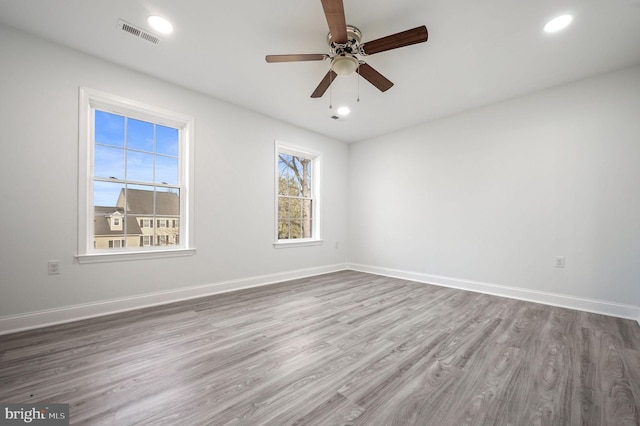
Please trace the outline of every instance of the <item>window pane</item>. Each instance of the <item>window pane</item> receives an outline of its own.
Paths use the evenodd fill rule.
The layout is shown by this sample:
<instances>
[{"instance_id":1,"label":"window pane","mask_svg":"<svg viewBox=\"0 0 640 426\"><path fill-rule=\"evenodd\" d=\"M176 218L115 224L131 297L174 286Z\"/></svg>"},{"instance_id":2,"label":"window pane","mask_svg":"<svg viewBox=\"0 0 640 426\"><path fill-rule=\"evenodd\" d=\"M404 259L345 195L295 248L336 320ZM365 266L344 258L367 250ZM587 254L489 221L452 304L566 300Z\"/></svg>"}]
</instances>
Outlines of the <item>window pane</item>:
<instances>
[{"instance_id":1,"label":"window pane","mask_svg":"<svg viewBox=\"0 0 640 426\"><path fill-rule=\"evenodd\" d=\"M132 149L141 150L149 152L153 152L154 144L154 124L147 122L129 118L127 124L127 148Z\"/></svg>"},{"instance_id":2,"label":"window pane","mask_svg":"<svg viewBox=\"0 0 640 426\"><path fill-rule=\"evenodd\" d=\"M155 195L156 205L156 211L155 232L159 239L159 245L175 245L179 244L179 225L180 201L180 194L178 189L157 188Z\"/></svg>"},{"instance_id":3,"label":"window pane","mask_svg":"<svg viewBox=\"0 0 640 426\"><path fill-rule=\"evenodd\" d=\"M94 200L93 243L94 248L100 249L111 248L117 248L125 234L125 227L123 226L124 214L124 209L120 207L123 202L123 195L124 185L116 183L98 181L94 183L94 192L93 196ZM114 241L118 241L117 245Z\"/></svg>"},{"instance_id":4,"label":"window pane","mask_svg":"<svg viewBox=\"0 0 640 426\"><path fill-rule=\"evenodd\" d=\"M169 155L174 156L178 156L178 146L179 136L178 129L157 125L156 128L156 153Z\"/></svg>"},{"instance_id":5,"label":"window pane","mask_svg":"<svg viewBox=\"0 0 640 426\"><path fill-rule=\"evenodd\" d=\"M115 208L117 205L118 199L121 193L124 188L124 184L106 182L96 181L94 184L94 192L93 196L94 202L94 206L107 206Z\"/></svg>"},{"instance_id":6,"label":"window pane","mask_svg":"<svg viewBox=\"0 0 640 426\"><path fill-rule=\"evenodd\" d=\"M301 222L301 234L303 238L311 238L312 234L312 204L311 200L301 200L302 204L301 209L302 209L301 214L302 219Z\"/></svg>"},{"instance_id":7,"label":"window pane","mask_svg":"<svg viewBox=\"0 0 640 426\"><path fill-rule=\"evenodd\" d=\"M95 157L94 166L94 173L95 177L124 179L125 175L125 167L124 169L125 159L124 150L120 148L115 148L96 145L94 153Z\"/></svg>"},{"instance_id":8,"label":"window pane","mask_svg":"<svg viewBox=\"0 0 640 426\"><path fill-rule=\"evenodd\" d=\"M302 187L300 181L295 177L291 177L287 180L286 185L285 194L292 196L299 197L303 196L302 195Z\"/></svg>"},{"instance_id":9,"label":"window pane","mask_svg":"<svg viewBox=\"0 0 640 426\"><path fill-rule=\"evenodd\" d=\"M301 223L299 220L291 220L289 223L289 230L290 234L289 238L294 239L298 238L302 238L302 234Z\"/></svg>"},{"instance_id":10,"label":"window pane","mask_svg":"<svg viewBox=\"0 0 640 426\"><path fill-rule=\"evenodd\" d=\"M178 185L178 169L179 165L177 157L156 156L155 171L155 182L174 185Z\"/></svg>"},{"instance_id":11,"label":"window pane","mask_svg":"<svg viewBox=\"0 0 640 426\"><path fill-rule=\"evenodd\" d=\"M299 196L301 192L301 183L298 177L300 172L298 165L299 165L294 156L280 153L278 157L279 187L279 194L286 195ZM295 175L297 171L298 175Z\"/></svg>"},{"instance_id":12,"label":"window pane","mask_svg":"<svg viewBox=\"0 0 640 426\"><path fill-rule=\"evenodd\" d=\"M301 199L301 203L302 215L301 213L302 218L311 218L312 214L312 200L306 199L302 200Z\"/></svg>"},{"instance_id":13,"label":"window pane","mask_svg":"<svg viewBox=\"0 0 640 426\"><path fill-rule=\"evenodd\" d=\"M289 203L287 198L279 198L278 201L278 217L283 219L289 217Z\"/></svg>"},{"instance_id":14,"label":"window pane","mask_svg":"<svg viewBox=\"0 0 640 426\"><path fill-rule=\"evenodd\" d=\"M95 120L95 139L96 143L115 146L124 147L124 117L98 110L96 110L94 116Z\"/></svg>"},{"instance_id":15,"label":"window pane","mask_svg":"<svg viewBox=\"0 0 640 426\"><path fill-rule=\"evenodd\" d=\"M281 195L287 195L299 197L311 197L311 192L312 160L307 158L280 153L278 156L278 162L279 184L278 193Z\"/></svg>"},{"instance_id":16,"label":"window pane","mask_svg":"<svg viewBox=\"0 0 640 426\"><path fill-rule=\"evenodd\" d=\"M296 179L292 177L288 176L283 176L281 175L279 179L279 195L294 196L299 196L301 192L301 188L300 188Z\"/></svg>"},{"instance_id":17,"label":"window pane","mask_svg":"<svg viewBox=\"0 0 640 426\"><path fill-rule=\"evenodd\" d=\"M180 194L178 189L174 189L166 190L162 189L156 193L156 215L162 217L167 218L173 216L179 216L180 212Z\"/></svg>"},{"instance_id":18,"label":"window pane","mask_svg":"<svg viewBox=\"0 0 640 426\"><path fill-rule=\"evenodd\" d=\"M303 200L299 199L289 199L289 216L290 218L301 219L302 217L302 208Z\"/></svg>"},{"instance_id":19,"label":"window pane","mask_svg":"<svg viewBox=\"0 0 640 426\"><path fill-rule=\"evenodd\" d=\"M288 239L290 234L289 231L289 221L284 219L280 219L278 222L278 239Z\"/></svg>"},{"instance_id":20,"label":"window pane","mask_svg":"<svg viewBox=\"0 0 640 426\"><path fill-rule=\"evenodd\" d=\"M154 155L139 152L129 151L127 153L127 180L130 180L144 182L153 182L154 162Z\"/></svg>"},{"instance_id":21,"label":"window pane","mask_svg":"<svg viewBox=\"0 0 640 426\"><path fill-rule=\"evenodd\" d=\"M126 193L126 204L128 207L128 214L134 215L137 217L153 218L154 214L154 187L150 186L136 185L128 185Z\"/></svg>"}]
</instances>

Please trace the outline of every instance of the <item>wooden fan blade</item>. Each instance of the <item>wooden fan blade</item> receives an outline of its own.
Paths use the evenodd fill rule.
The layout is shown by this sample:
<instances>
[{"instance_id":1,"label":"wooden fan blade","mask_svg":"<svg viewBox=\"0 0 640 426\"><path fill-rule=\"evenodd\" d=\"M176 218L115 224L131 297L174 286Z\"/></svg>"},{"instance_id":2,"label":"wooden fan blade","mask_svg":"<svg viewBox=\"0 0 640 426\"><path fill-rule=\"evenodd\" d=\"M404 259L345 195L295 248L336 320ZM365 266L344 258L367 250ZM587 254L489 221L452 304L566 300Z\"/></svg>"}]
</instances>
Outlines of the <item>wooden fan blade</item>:
<instances>
[{"instance_id":1,"label":"wooden fan blade","mask_svg":"<svg viewBox=\"0 0 640 426\"><path fill-rule=\"evenodd\" d=\"M428 38L428 34L426 26L423 26L415 28L398 33L378 39L361 44L361 48L365 55L369 55L419 43L426 42Z\"/></svg>"},{"instance_id":2,"label":"wooden fan blade","mask_svg":"<svg viewBox=\"0 0 640 426\"><path fill-rule=\"evenodd\" d=\"M322 4L333 42L341 44L346 43L348 39L346 27L346 20L344 11L343 0L322 0Z\"/></svg>"},{"instance_id":3,"label":"wooden fan blade","mask_svg":"<svg viewBox=\"0 0 640 426\"><path fill-rule=\"evenodd\" d=\"M286 55L267 55L265 58L268 63L288 62L305 61L318 61L323 60L329 58L329 55L323 54L288 54Z\"/></svg>"},{"instance_id":4,"label":"wooden fan blade","mask_svg":"<svg viewBox=\"0 0 640 426\"><path fill-rule=\"evenodd\" d=\"M318 98L322 97L331 84L335 79L338 75L332 70L330 70L323 79L312 94L310 98Z\"/></svg>"},{"instance_id":5,"label":"wooden fan blade","mask_svg":"<svg viewBox=\"0 0 640 426\"><path fill-rule=\"evenodd\" d=\"M391 88L395 84L389 80L369 65L364 63L359 66L358 71L359 74L382 92L384 92Z\"/></svg>"}]
</instances>

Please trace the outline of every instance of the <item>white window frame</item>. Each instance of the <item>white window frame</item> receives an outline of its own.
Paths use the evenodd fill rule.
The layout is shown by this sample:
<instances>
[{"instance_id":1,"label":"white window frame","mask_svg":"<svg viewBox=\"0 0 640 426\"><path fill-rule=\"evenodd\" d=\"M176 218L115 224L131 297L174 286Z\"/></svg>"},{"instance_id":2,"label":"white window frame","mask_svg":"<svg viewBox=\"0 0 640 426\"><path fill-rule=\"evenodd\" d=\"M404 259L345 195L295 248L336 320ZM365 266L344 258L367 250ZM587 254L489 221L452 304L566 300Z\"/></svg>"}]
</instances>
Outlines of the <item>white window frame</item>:
<instances>
[{"instance_id":1,"label":"white window frame","mask_svg":"<svg viewBox=\"0 0 640 426\"><path fill-rule=\"evenodd\" d=\"M322 162L322 153L304 148L298 147L276 140L274 146L274 207L274 248L283 248L318 245L323 243L321 231L322 231L322 196L321 192ZM279 175L278 168L279 162L278 153L284 153L300 157L308 158L312 160L311 183L312 198L312 238L288 239L278 239L278 233Z\"/></svg>"},{"instance_id":2,"label":"white window frame","mask_svg":"<svg viewBox=\"0 0 640 426\"><path fill-rule=\"evenodd\" d=\"M78 221L78 252L76 257L80 263L87 263L183 256L195 255L194 214L194 199L192 191L194 179L194 131L195 123L192 117L93 89L81 87L79 92L79 160ZM179 129L180 136L179 158L180 218L181 232L180 245L173 247L132 247L119 250L107 249L95 249L93 241L94 236L93 177L94 173L93 118L95 109L101 110Z\"/></svg>"}]
</instances>

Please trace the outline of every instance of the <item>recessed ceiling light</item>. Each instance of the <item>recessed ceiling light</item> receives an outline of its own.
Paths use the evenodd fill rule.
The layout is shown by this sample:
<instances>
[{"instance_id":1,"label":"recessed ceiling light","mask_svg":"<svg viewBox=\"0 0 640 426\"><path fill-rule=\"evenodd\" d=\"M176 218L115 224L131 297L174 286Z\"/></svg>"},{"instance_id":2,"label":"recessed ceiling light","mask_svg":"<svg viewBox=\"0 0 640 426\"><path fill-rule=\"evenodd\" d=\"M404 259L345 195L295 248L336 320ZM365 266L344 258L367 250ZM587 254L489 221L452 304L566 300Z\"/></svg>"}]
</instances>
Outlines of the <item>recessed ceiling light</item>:
<instances>
[{"instance_id":1,"label":"recessed ceiling light","mask_svg":"<svg viewBox=\"0 0 640 426\"><path fill-rule=\"evenodd\" d=\"M350 113L350 109L346 106L342 106L337 109L337 111L338 115L343 116L345 116L349 114Z\"/></svg>"},{"instance_id":2,"label":"recessed ceiling light","mask_svg":"<svg viewBox=\"0 0 640 426\"><path fill-rule=\"evenodd\" d=\"M163 34L169 34L173 32L173 25L166 19L159 16L149 16L147 20L150 26L155 30Z\"/></svg>"},{"instance_id":3,"label":"recessed ceiling light","mask_svg":"<svg viewBox=\"0 0 640 426\"><path fill-rule=\"evenodd\" d=\"M567 27L573 20L573 15L562 15L552 19L546 23L543 28L545 32L550 33L556 32L561 30Z\"/></svg>"}]
</instances>

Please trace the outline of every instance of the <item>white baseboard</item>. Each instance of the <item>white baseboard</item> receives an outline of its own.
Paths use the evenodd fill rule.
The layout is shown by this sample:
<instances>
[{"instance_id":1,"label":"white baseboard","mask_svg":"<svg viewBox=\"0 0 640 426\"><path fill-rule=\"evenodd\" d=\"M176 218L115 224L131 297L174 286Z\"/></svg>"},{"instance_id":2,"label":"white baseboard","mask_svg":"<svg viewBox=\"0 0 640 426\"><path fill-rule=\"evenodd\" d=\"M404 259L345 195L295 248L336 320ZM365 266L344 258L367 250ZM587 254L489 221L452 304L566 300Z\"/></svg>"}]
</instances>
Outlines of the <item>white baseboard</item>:
<instances>
[{"instance_id":1,"label":"white baseboard","mask_svg":"<svg viewBox=\"0 0 640 426\"><path fill-rule=\"evenodd\" d=\"M348 264L348 269L424 283L488 294L549 305L601 314L622 318L636 320L640 325L640 306L636 306L578 297L554 293L537 291L455 278L371 266L356 264Z\"/></svg>"},{"instance_id":2,"label":"white baseboard","mask_svg":"<svg viewBox=\"0 0 640 426\"><path fill-rule=\"evenodd\" d=\"M90 303L75 305L16 315L0 317L0 335L95 317L191 299L248 288L261 286L348 269L345 264L332 265L259 276L159 292L145 294Z\"/></svg>"},{"instance_id":3,"label":"white baseboard","mask_svg":"<svg viewBox=\"0 0 640 426\"><path fill-rule=\"evenodd\" d=\"M337 264L326 266L252 277L209 284L83 304L9 316L0 317L0 335L58 324L170 303L243 289L273 284L285 281L340 271L346 269L471 291L573 309L636 320L640 325L640 307L546 292L542 292L518 288L460 279L357 264Z\"/></svg>"}]
</instances>

